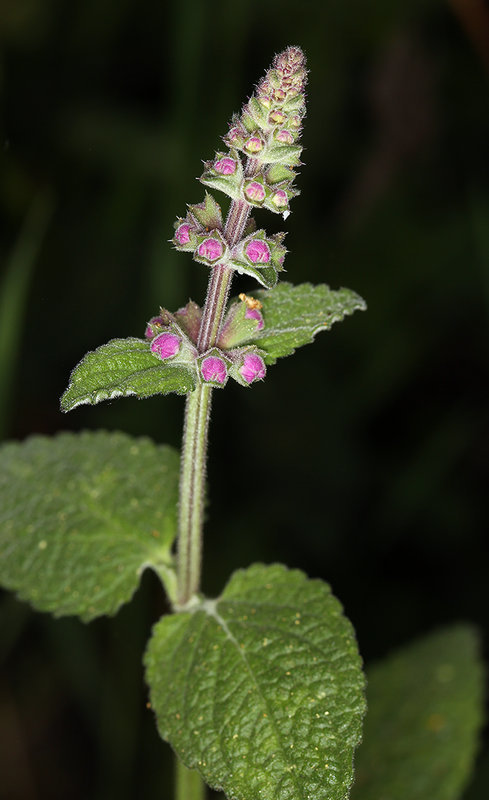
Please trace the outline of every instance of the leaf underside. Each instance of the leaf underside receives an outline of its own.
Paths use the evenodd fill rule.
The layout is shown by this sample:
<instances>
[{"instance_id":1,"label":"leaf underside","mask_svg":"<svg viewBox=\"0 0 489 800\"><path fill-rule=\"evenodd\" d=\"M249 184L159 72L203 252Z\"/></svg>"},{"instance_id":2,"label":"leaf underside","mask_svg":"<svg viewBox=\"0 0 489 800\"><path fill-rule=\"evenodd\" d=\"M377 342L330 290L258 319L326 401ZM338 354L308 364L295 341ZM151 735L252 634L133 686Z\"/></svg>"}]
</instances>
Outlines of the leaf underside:
<instances>
[{"instance_id":1,"label":"leaf underside","mask_svg":"<svg viewBox=\"0 0 489 800\"><path fill-rule=\"evenodd\" d=\"M133 396L144 398L157 394L166 394L172 392L183 394L193 390L196 384L194 372L187 366L174 359L169 363L161 361L151 353L148 340L141 340L134 338L115 339L86 354L71 373L69 385L61 399L61 407L63 411L69 411L81 404L96 404L104 400L125 396Z\"/></svg>"},{"instance_id":2,"label":"leaf underside","mask_svg":"<svg viewBox=\"0 0 489 800\"><path fill-rule=\"evenodd\" d=\"M170 447L154 445L149 439L135 439L121 433L85 432L80 434L62 433L53 438L35 436L22 443L7 443L0 448L0 582L38 609L60 615L75 614L86 620L105 614L114 614L122 604L128 601L138 586L142 569L152 567L168 584L172 578L172 558L170 550L175 535L179 464L178 454Z\"/></svg>"},{"instance_id":3,"label":"leaf underside","mask_svg":"<svg viewBox=\"0 0 489 800\"><path fill-rule=\"evenodd\" d=\"M252 341L256 345L267 353L265 360L267 364L273 364L280 357L292 354L296 348L312 342L317 333L330 329L334 323L342 320L356 311L366 309L365 301L358 295L349 289L332 290L326 285L314 285L306 283L295 286L286 282L280 282L276 287L267 291L259 290L255 296L262 304L262 311L266 326Z\"/></svg>"},{"instance_id":4,"label":"leaf underside","mask_svg":"<svg viewBox=\"0 0 489 800\"><path fill-rule=\"evenodd\" d=\"M471 770L476 751L483 706L483 676L476 635L470 627L461 625L436 632L406 647L367 671L368 680L367 689L368 711L365 724L363 741L356 756L356 779L352 791L352 800L380 800L384 798L400 798L409 800L458 800Z\"/></svg>"},{"instance_id":5,"label":"leaf underside","mask_svg":"<svg viewBox=\"0 0 489 800\"><path fill-rule=\"evenodd\" d=\"M239 800L344 800L351 784L353 751L359 740L364 706L364 681L354 633L339 604L323 581L308 579L302 572L277 565L255 565L233 575L218 601L205 600L192 612L183 612L161 619L154 628L145 659L151 701L162 737L169 741L186 766L197 769L211 786L223 789L227 796Z\"/></svg>"}]
</instances>

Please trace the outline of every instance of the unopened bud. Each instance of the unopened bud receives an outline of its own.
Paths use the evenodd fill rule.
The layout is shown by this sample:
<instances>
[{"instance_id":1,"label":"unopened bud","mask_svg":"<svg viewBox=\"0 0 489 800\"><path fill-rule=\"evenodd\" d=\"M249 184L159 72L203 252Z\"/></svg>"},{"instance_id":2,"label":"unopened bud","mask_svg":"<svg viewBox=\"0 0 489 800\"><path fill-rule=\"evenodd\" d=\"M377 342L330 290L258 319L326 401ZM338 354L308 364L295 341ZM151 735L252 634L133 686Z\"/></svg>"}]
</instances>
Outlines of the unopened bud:
<instances>
[{"instance_id":1,"label":"unopened bud","mask_svg":"<svg viewBox=\"0 0 489 800\"><path fill-rule=\"evenodd\" d=\"M287 193L283 190L279 190L274 193L271 199L271 201L277 208L281 210L287 208L288 204L288 198Z\"/></svg>"},{"instance_id":2,"label":"unopened bud","mask_svg":"<svg viewBox=\"0 0 489 800\"><path fill-rule=\"evenodd\" d=\"M227 175L234 174L236 171L237 165L235 160L229 157L225 157L215 161L213 166L216 171L223 175Z\"/></svg>"},{"instance_id":3,"label":"unopened bud","mask_svg":"<svg viewBox=\"0 0 489 800\"><path fill-rule=\"evenodd\" d=\"M264 322L263 317L260 311L256 308L247 308L245 314L245 319L254 319L257 323L257 330L262 330L264 326Z\"/></svg>"},{"instance_id":4,"label":"unopened bud","mask_svg":"<svg viewBox=\"0 0 489 800\"><path fill-rule=\"evenodd\" d=\"M168 323L164 320L162 316L155 316L150 319L147 325L145 332L145 338L151 339Z\"/></svg>"},{"instance_id":5,"label":"unopened bud","mask_svg":"<svg viewBox=\"0 0 489 800\"><path fill-rule=\"evenodd\" d=\"M176 241L179 245L185 245L189 243L191 239L191 226L187 223L182 223L177 229L174 237Z\"/></svg>"},{"instance_id":6,"label":"unopened bud","mask_svg":"<svg viewBox=\"0 0 489 800\"><path fill-rule=\"evenodd\" d=\"M259 204L263 202L265 198L266 194L265 190L262 184L261 184L256 181L250 181L245 185L244 192L246 199L253 203Z\"/></svg>"},{"instance_id":7,"label":"unopened bud","mask_svg":"<svg viewBox=\"0 0 489 800\"><path fill-rule=\"evenodd\" d=\"M270 260L270 250L266 242L260 239L253 239L246 245L245 254L253 264L267 264Z\"/></svg>"},{"instance_id":8,"label":"unopened bud","mask_svg":"<svg viewBox=\"0 0 489 800\"><path fill-rule=\"evenodd\" d=\"M289 130L285 129L280 129L282 130L277 131L275 135L276 140L283 144L294 144L294 136Z\"/></svg>"},{"instance_id":9,"label":"unopened bud","mask_svg":"<svg viewBox=\"0 0 489 800\"><path fill-rule=\"evenodd\" d=\"M263 359L255 353L248 353L244 358L243 363L239 370L239 373L246 383L250 384L257 380L260 380L264 378L266 374L266 368Z\"/></svg>"},{"instance_id":10,"label":"unopened bud","mask_svg":"<svg viewBox=\"0 0 489 800\"><path fill-rule=\"evenodd\" d=\"M225 362L220 358L216 356L209 356L204 358L201 364L201 373L205 382L216 382L222 384L226 381L227 375L227 368Z\"/></svg>"},{"instance_id":11,"label":"unopened bud","mask_svg":"<svg viewBox=\"0 0 489 800\"><path fill-rule=\"evenodd\" d=\"M253 136L248 139L244 145L244 150L251 154L255 154L260 152L263 148L263 141L258 136Z\"/></svg>"},{"instance_id":12,"label":"unopened bud","mask_svg":"<svg viewBox=\"0 0 489 800\"><path fill-rule=\"evenodd\" d=\"M209 261L216 261L222 257L223 251L223 247L220 241L216 238L211 237L204 240L198 248L198 254L203 258Z\"/></svg>"},{"instance_id":13,"label":"unopened bud","mask_svg":"<svg viewBox=\"0 0 489 800\"><path fill-rule=\"evenodd\" d=\"M177 354L180 349L181 343L181 339L174 334L167 332L163 332L154 338L150 346L151 352L160 357L162 360L171 358Z\"/></svg>"},{"instance_id":14,"label":"unopened bud","mask_svg":"<svg viewBox=\"0 0 489 800\"><path fill-rule=\"evenodd\" d=\"M279 125L284 123L287 119L286 115L281 109L276 109L270 113L269 118L269 123L272 125Z\"/></svg>"}]
</instances>

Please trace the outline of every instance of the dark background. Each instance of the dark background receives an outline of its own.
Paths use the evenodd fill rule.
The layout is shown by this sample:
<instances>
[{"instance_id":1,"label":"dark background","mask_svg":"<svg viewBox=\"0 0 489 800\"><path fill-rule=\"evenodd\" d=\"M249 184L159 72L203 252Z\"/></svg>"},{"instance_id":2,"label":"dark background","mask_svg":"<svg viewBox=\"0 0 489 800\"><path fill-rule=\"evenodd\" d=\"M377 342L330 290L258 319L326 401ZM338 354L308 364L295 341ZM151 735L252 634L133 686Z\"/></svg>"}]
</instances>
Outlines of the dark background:
<instances>
[{"instance_id":1,"label":"dark background","mask_svg":"<svg viewBox=\"0 0 489 800\"><path fill-rule=\"evenodd\" d=\"M62 415L57 404L72 368L85 352L117 336L142 336L146 321L162 305L174 310L191 298L202 302L207 271L170 247L174 217L185 213L185 203L202 200L201 161L212 157L233 111L238 111L276 52L293 43L304 47L310 69L301 189L287 224L287 279L351 286L365 298L369 307L269 371L266 381L248 392L236 385L214 394L204 575L206 593L218 593L231 570L257 560L285 562L329 581L354 624L366 662L439 625L463 619L477 624L488 641L487 493L489 468L488 360L489 328L489 5L482 0L339 1L320 3L132 0L3 0L0 6L1 174L0 427L5 438L84 428L120 429L180 446L183 398L126 399ZM141 657L150 627L163 608L158 581L147 573L134 601L114 619L85 624L38 615L6 593L0 597L0 792L2 800L169 798L172 766L168 747L158 739L142 676ZM488 797L489 757L484 746L466 800ZM271 232L280 229L280 219L263 211L258 221ZM255 288L244 281L235 290Z\"/></svg>"}]
</instances>

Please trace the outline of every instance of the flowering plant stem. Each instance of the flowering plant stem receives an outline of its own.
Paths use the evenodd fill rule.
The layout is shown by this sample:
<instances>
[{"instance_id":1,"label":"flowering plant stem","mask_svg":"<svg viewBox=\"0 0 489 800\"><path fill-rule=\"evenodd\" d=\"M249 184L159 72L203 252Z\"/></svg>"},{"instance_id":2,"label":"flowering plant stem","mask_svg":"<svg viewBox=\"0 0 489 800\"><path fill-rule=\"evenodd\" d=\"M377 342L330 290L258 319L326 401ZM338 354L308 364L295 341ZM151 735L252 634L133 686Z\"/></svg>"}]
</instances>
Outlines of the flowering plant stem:
<instances>
[{"instance_id":1,"label":"flowering plant stem","mask_svg":"<svg viewBox=\"0 0 489 800\"><path fill-rule=\"evenodd\" d=\"M177 606L184 607L199 590L201 573L203 516L205 487L208 430L210 415L212 387L200 384L195 390L187 395L182 450L179 505L179 520L177 544ZM218 264L211 272L197 345L199 352L204 354L217 340L228 298L233 272L231 268ZM232 201L224 230L224 236L231 247L241 239L250 213L250 205L244 201ZM249 158L246 171L249 175L254 167L254 160Z\"/></svg>"},{"instance_id":2,"label":"flowering plant stem","mask_svg":"<svg viewBox=\"0 0 489 800\"><path fill-rule=\"evenodd\" d=\"M205 794L205 784L200 775L196 770L190 770L184 766L181 760L175 756L175 800L204 800Z\"/></svg>"}]
</instances>

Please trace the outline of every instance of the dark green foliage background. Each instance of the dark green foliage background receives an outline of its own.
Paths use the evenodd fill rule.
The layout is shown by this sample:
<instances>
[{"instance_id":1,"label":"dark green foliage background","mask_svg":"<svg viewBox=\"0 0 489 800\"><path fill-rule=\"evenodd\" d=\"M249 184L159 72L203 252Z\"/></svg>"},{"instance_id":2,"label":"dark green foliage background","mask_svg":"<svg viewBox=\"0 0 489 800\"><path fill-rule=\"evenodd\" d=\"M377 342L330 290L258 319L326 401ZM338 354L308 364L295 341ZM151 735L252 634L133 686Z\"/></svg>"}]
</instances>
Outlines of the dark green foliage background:
<instances>
[{"instance_id":1,"label":"dark green foliage background","mask_svg":"<svg viewBox=\"0 0 489 800\"><path fill-rule=\"evenodd\" d=\"M368 661L438 624L467 619L488 631L487 563L489 223L489 70L451 1L296 3L163 2L159 0L6 0L0 8L2 114L0 172L2 292L0 422L5 438L83 428L120 429L179 446L183 398L126 399L61 415L57 402L82 354L115 337L142 336L146 320L163 304L171 309L204 295L207 270L169 247L173 220L204 195L195 177L220 143L219 137L277 51L290 43L303 46L311 69L301 191L288 222L286 280L350 286L366 299L369 308L270 370L266 382L248 392L235 385L215 394L204 584L208 594L219 592L231 570L255 560L281 561L329 581L357 629L362 653ZM151 625L165 607L155 579L147 575L135 601L114 620L83 624L34 614L5 593L0 606L0 755L1 795L18 800L167 797L172 765L145 704L141 656ZM487 747L466 800L486 798L489 782ZM256 221L271 233L280 229L280 219L264 212ZM254 292L252 282L241 278L234 289Z\"/></svg>"}]
</instances>

